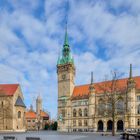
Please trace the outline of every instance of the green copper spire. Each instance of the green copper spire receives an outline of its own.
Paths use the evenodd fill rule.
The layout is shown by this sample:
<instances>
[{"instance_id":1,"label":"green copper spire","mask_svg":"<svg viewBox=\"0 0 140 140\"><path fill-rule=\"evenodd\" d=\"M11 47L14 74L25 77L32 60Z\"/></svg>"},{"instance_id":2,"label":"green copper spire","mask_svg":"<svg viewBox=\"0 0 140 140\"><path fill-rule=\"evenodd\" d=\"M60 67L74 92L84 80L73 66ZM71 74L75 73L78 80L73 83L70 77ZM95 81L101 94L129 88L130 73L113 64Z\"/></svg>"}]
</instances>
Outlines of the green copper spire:
<instances>
[{"instance_id":1,"label":"green copper spire","mask_svg":"<svg viewBox=\"0 0 140 140\"><path fill-rule=\"evenodd\" d=\"M68 38L67 27L67 23L66 23L65 36L64 42L64 46L69 46L68 43Z\"/></svg>"},{"instance_id":2,"label":"green copper spire","mask_svg":"<svg viewBox=\"0 0 140 140\"><path fill-rule=\"evenodd\" d=\"M65 34L64 43L62 51L62 55L58 58L57 65L70 64L68 63L74 64L74 60L71 54L70 45L69 47L68 38L67 27L67 23L66 25L66 27Z\"/></svg>"}]
</instances>

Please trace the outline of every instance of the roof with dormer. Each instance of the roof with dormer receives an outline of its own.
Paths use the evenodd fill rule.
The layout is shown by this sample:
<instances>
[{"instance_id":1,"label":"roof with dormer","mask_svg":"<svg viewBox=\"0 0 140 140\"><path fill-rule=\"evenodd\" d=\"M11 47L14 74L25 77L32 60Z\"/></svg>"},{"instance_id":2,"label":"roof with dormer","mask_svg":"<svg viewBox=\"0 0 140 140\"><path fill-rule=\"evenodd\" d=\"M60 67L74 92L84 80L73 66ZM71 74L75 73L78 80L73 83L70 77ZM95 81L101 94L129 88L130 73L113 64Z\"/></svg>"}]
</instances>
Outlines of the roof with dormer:
<instances>
[{"instance_id":1,"label":"roof with dormer","mask_svg":"<svg viewBox=\"0 0 140 140\"><path fill-rule=\"evenodd\" d=\"M75 86L75 87L73 91L73 93L71 98L74 100L81 99L85 99L89 97L90 93L90 86L91 84L85 84L87 85L83 85ZM110 87L112 83L112 81L104 81L106 82L102 82L94 83L93 86L94 84L95 93L98 94L104 93L104 87L106 84L106 87ZM123 91L127 88L127 84L128 78L122 78L124 79L119 79L117 80L117 84L116 86L118 91ZM133 77L134 80L136 84L136 89L140 89L140 76L136 76L138 77ZM109 90L111 89L106 89Z\"/></svg>"}]
</instances>

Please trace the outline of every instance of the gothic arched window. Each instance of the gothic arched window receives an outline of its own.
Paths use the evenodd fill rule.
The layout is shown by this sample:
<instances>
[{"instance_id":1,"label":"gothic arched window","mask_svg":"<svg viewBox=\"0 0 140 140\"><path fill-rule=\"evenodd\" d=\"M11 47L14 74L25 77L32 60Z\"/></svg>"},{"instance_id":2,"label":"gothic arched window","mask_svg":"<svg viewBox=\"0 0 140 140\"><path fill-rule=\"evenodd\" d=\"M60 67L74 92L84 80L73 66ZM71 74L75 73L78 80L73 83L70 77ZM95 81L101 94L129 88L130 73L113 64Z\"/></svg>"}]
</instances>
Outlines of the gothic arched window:
<instances>
[{"instance_id":1,"label":"gothic arched window","mask_svg":"<svg viewBox=\"0 0 140 140\"><path fill-rule=\"evenodd\" d=\"M88 124L87 120L84 120L84 125L87 126L88 126Z\"/></svg>"},{"instance_id":2,"label":"gothic arched window","mask_svg":"<svg viewBox=\"0 0 140 140\"><path fill-rule=\"evenodd\" d=\"M21 118L21 111L18 111L18 118Z\"/></svg>"},{"instance_id":3,"label":"gothic arched window","mask_svg":"<svg viewBox=\"0 0 140 140\"><path fill-rule=\"evenodd\" d=\"M62 111L62 117L64 118L66 113L64 109Z\"/></svg>"},{"instance_id":4,"label":"gothic arched window","mask_svg":"<svg viewBox=\"0 0 140 140\"><path fill-rule=\"evenodd\" d=\"M137 109L137 113L140 114L140 104L139 104Z\"/></svg>"},{"instance_id":5,"label":"gothic arched window","mask_svg":"<svg viewBox=\"0 0 140 140\"><path fill-rule=\"evenodd\" d=\"M140 119L137 120L137 124L139 127L140 123Z\"/></svg>"},{"instance_id":6,"label":"gothic arched window","mask_svg":"<svg viewBox=\"0 0 140 140\"><path fill-rule=\"evenodd\" d=\"M73 117L76 117L76 109L74 109L73 112Z\"/></svg>"},{"instance_id":7,"label":"gothic arched window","mask_svg":"<svg viewBox=\"0 0 140 140\"><path fill-rule=\"evenodd\" d=\"M83 110L79 109L79 116L82 116L82 111Z\"/></svg>"},{"instance_id":8,"label":"gothic arched window","mask_svg":"<svg viewBox=\"0 0 140 140\"><path fill-rule=\"evenodd\" d=\"M2 108L4 104L2 100L1 104Z\"/></svg>"},{"instance_id":9,"label":"gothic arched window","mask_svg":"<svg viewBox=\"0 0 140 140\"><path fill-rule=\"evenodd\" d=\"M84 110L84 116L88 116L88 111L86 107Z\"/></svg>"},{"instance_id":10,"label":"gothic arched window","mask_svg":"<svg viewBox=\"0 0 140 140\"><path fill-rule=\"evenodd\" d=\"M99 99L98 104L98 115L103 115L104 113L105 106L104 103L103 99Z\"/></svg>"},{"instance_id":11,"label":"gothic arched window","mask_svg":"<svg viewBox=\"0 0 140 140\"><path fill-rule=\"evenodd\" d=\"M80 119L78 124L80 125L78 126L82 126L82 121Z\"/></svg>"},{"instance_id":12,"label":"gothic arched window","mask_svg":"<svg viewBox=\"0 0 140 140\"><path fill-rule=\"evenodd\" d=\"M120 114L124 113L124 103L122 99L119 99L116 104L116 108L118 113Z\"/></svg>"},{"instance_id":13,"label":"gothic arched window","mask_svg":"<svg viewBox=\"0 0 140 140\"><path fill-rule=\"evenodd\" d=\"M76 120L73 120L73 126L76 126Z\"/></svg>"}]
</instances>

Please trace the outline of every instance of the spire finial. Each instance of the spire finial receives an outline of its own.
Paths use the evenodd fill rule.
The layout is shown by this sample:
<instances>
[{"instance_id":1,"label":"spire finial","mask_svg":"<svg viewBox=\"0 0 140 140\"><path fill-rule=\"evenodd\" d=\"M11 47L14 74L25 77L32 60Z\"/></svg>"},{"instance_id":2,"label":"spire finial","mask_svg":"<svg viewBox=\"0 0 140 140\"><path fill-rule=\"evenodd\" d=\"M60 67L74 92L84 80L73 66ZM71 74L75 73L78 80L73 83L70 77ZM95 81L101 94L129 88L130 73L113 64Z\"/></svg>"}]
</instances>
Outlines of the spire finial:
<instances>
[{"instance_id":1,"label":"spire finial","mask_svg":"<svg viewBox=\"0 0 140 140\"><path fill-rule=\"evenodd\" d=\"M91 84L93 84L93 72L91 72Z\"/></svg>"},{"instance_id":2,"label":"spire finial","mask_svg":"<svg viewBox=\"0 0 140 140\"><path fill-rule=\"evenodd\" d=\"M129 78L132 79L132 64L130 64L130 67Z\"/></svg>"},{"instance_id":3,"label":"spire finial","mask_svg":"<svg viewBox=\"0 0 140 140\"><path fill-rule=\"evenodd\" d=\"M66 20L66 24L65 27L66 25L65 30L65 37L64 42L64 46L68 46L68 39L67 26L67 22Z\"/></svg>"},{"instance_id":4,"label":"spire finial","mask_svg":"<svg viewBox=\"0 0 140 140\"><path fill-rule=\"evenodd\" d=\"M65 28L65 35L64 46L68 46L68 39L67 26L68 22L67 24L68 20L68 15L69 5L69 1L67 0L66 3L66 14L65 21L66 19Z\"/></svg>"}]
</instances>

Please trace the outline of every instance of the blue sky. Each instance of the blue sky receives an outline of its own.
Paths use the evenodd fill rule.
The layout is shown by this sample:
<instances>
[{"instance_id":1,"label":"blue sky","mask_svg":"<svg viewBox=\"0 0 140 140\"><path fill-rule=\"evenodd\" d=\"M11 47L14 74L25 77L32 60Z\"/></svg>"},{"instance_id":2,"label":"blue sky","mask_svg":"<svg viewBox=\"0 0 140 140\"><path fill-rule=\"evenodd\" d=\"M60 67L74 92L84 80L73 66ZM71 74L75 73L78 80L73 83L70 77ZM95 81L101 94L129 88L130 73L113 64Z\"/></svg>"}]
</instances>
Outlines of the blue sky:
<instances>
[{"instance_id":1,"label":"blue sky","mask_svg":"<svg viewBox=\"0 0 140 140\"><path fill-rule=\"evenodd\" d=\"M64 36L66 16L67 11L66 4L66 0L1 0L0 3L0 83L20 83L24 96L27 107L29 107L31 103L35 106L35 99L39 94L42 96L44 109L48 110L51 114L52 118L56 118L57 112L57 86L56 63L64 42ZM91 82L90 81L90 72L94 71L94 81L100 81L104 79L104 75L110 75L110 71L116 69L119 73L123 73L123 77L128 77L129 63L133 63L133 75L140 75L140 58L139 60L140 52L140 0L69 0L68 21L68 26L69 42L74 57L76 68L76 75L75 82L77 85Z\"/></svg>"}]
</instances>

